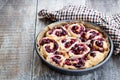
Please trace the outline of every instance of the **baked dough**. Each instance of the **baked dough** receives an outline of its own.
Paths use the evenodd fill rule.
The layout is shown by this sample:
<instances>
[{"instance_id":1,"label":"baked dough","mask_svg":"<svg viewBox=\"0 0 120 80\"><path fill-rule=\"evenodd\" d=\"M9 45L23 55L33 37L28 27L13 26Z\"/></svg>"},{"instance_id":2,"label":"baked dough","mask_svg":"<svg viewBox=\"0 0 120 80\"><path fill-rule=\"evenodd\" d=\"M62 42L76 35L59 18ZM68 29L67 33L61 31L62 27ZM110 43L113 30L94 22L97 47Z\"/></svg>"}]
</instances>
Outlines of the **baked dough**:
<instances>
[{"instance_id":1,"label":"baked dough","mask_svg":"<svg viewBox=\"0 0 120 80\"><path fill-rule=\"evenodd\" d=\"M89 68L98 64L104 60L107 56L109 52L110 46L109 41L107 36L101 29L86 22L78 21L69 21L67 22L59 22L48 25L44 30L44 31L39 34L37 38L37 45L39 52L39 54L45 58L45 60L55 66L56 66L69 69L80 69Z\"/></svg>"}]
</instances>

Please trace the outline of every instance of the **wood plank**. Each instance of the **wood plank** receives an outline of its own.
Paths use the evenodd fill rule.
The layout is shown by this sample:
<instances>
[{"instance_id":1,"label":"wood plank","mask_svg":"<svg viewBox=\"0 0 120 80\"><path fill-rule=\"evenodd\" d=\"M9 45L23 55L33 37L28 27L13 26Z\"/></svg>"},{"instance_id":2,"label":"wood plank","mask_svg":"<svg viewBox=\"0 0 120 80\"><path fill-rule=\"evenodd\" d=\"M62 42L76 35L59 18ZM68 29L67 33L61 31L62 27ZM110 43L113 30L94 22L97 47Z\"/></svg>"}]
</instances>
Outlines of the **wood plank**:
<instances>
[{"instance_id":1,"label":"wood plank","mask_svg":"<svg viewBox=\"0 0 120 80\"><path fill-rule=\"evenodd\" d=\"M34 36L35 22L36 8L36 4L37 0L0 0L0 80L31 80L32 70L32 60L33 50Z\"/></svg>"},{"instance_id":2,"label":"wood plank","mask_svg":"<svg viewBox=\"0 0 120 80\"><path fill-rule=\"evenodd\" d=\"M99 70L95 71L95 74L93 75L96 75L96 79L99 80L119 80L120 76L119 72L120 74L120 63L119 65L120 61L120 56L112 56L112 58L110 58L110 60L101 67L100 66ZM119 3L120 5L120 0L88 0L86 4L87 6L87 7L95 9L99 11L108 14L106 15L111 15L116 13L120 13L120 7Z\"/></svg>"},{"instance_id":3,"label":"wood plank","mask_svg":"<svg viewBox=\"0 0 120 80\"><path fill-rule=\"evenodd\" d=\"M86 5L88 6L86 7L92 8L101 12L103 12L108 15L115 14L116 13L120 13L120 7L119 3L120 5L120 0L87 0Z\"/></svg>"},{"instance_id":4,"label":"wood plank","mask_svg":"<svg viewBox=\"0 0 120 80\"><path fill-rule=\"evenodd\" d=\"M33 69L33 80L93 80L94 78L94 74L92 73L81 76L74 76L61 74L54 71L48 68L48 66L43 64L36 53L36 51L34 51L34 57L33 66L34 64ZM69 0L51 0L47 1L45 0L41 0L39 1L38 2L38 9L37 13L38 12L42 9L55 10L61 9L63 6L70 4L81 5L79 4L84 5L85 5L85 0L81 0L83 1L79 0L75 1L73 0L67 1ZM44 29L44 27L50 23L52 22L46 20L42 21L37 19L36 28L36 37L38 33Z\"/></svg>"}]
</instances>

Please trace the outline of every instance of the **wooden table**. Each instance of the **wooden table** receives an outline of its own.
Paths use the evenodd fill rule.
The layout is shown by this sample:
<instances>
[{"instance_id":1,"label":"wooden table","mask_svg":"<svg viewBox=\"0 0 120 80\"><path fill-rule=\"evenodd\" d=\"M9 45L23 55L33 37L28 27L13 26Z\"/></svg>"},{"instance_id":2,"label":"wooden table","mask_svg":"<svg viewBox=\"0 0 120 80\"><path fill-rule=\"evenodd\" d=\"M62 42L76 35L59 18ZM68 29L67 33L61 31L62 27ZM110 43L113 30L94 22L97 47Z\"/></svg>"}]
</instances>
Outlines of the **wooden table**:
<instances>
[{"instance_id":1,"label":"wooden table","mask_svg":"<svg viewBox=\"0 0 120 80\"><path fill-rule=\"evenodd\" d=\"M56 10L57 10L68 4L81 5L85 5L90 8L93 8L97 10L105 13L109 15L113 14L114 13L120 12L120 0L0 0L0 80L120 80L120 56L112 56L107 63L106 63L101 67L91 73L85 74L87 75L78 76L74 76L61 74L54 71L50 69L45 65L43 64L36 53L35 49L34 48L34 41L36 36L44 27L50 23L50 21L40 21L37 14L41 9Z\"/></svg>"}]
</instances>

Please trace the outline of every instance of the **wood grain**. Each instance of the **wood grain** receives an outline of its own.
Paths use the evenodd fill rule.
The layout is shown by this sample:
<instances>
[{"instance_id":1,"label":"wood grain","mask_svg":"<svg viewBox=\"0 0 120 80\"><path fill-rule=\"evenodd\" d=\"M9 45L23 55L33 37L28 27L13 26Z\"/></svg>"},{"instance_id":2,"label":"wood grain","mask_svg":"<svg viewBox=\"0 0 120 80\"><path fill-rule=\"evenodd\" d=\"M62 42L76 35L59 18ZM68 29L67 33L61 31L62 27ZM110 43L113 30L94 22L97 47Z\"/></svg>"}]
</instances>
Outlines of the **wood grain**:
<instances>
[{"instance_id":1,"label":"wood grain","mask_svg":"<svg viewBox=\"0 0 120 80\"><path fill-rule=\"evenodd\" d=\"M32 68L32 62L31 58L33 54L33 50L34 36L35 23L36 9L36 0L1 0L0 3L0 80L31 80Z\"/></svg>"},{"instance_id":2,"label":"wood grain","mask_svg":"<svg viewBox=\"0 0 120 80\"><path fill-rule=\"evenodd\" d=\"M64 6L69 5L86 5L87 7L95 9L101 12L103 12L109 15L117 13L120 13L120 0L0 0L0 80L119 80L120 74L120 56L113 56L102 66L96 70L91 73L89 73L85 75L76 76L68 75L61 74L50 69L49 68L48 66L43 64L37 54L34 48L34 42L35 38L40 31L42 31L45 26L51 23L51 21L47 20L39 20L38 17L37 13L42 9L46 9L54 11L60 9Z\"/></svg>"},{"instance_id":3,"label":"wood grain","mask_svg":"<svg viewBox=\"0 0 120 80\"><path fill-rule=\"evenodd\" d=\"M104 13L108 15L112 15L118 13L120 13L120 7L119 3L120 5L120 0L87 0L86 2L86 6L90 8L92 8L99 11Z\"/></svg>"}]
</instances>

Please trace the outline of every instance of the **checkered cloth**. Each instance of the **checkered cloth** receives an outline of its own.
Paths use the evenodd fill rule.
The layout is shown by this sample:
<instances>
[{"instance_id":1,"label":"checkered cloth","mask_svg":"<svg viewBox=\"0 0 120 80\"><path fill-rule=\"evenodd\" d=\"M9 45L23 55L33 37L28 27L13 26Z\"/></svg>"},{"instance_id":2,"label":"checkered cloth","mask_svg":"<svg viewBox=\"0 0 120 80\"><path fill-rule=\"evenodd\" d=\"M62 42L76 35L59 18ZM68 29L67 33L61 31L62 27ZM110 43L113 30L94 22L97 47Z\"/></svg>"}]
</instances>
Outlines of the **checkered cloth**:
<instances>
[{"instance_id":1,"label":"checkered cloth","mask_svg":"<svg viewBox=\"0 0 120 80\"><path fill-rule=\"evenodd\" d=\"M48 18L52 20L52 21L63 20L81 20L90 22L94 23L98 25L108 33L111 37L113 41L114 45L114 53L115 55L119 53L120 53L120 14L112 15L113 16L108 16L104 14L91 9L89 9L84 6L80 6L68 5L70 6L65 6L65 7L57 11L49 11L42 9L44 10L42 10L38 13L39 17L46 18Z\"/></svg>"}]
</instances>

